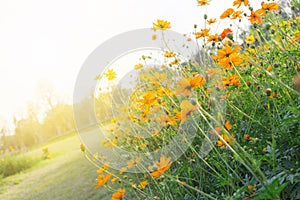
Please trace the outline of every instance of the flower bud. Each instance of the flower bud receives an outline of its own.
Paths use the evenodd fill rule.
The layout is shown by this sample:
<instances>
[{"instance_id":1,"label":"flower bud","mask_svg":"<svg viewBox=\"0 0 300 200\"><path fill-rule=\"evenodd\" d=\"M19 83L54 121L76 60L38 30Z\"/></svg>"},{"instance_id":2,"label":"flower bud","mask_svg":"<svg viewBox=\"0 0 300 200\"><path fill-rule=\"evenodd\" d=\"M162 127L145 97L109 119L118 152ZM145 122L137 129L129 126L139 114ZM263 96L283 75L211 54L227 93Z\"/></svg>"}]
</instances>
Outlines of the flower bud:
<instances>
[{"instance_id":1,"label":"flower bud","mask_svg":"<svg viewBox=\"0 0 300 200\"><path fill-rule=\"evenodd\" d=\"M271 33L274 34L275 32L274 28L273 30L272 28Z\"/></svg>"},{"instance_id":2,"label":"flower bud","mask_svg":"<svg viewBox=\"0 0 300 200\"><path fill-rule=\"evenodd\" d=\"M233 40L233 35L230 33L228 33L227 36L230 40Z\"/></svg>"},{"instance_id":3,"label":"flower bud","mask_svg":"<svg viewBox=\"0 0 300 200\"><path fill-rule=\"evenodd\" d=\"M271 96L271 92L272 92L271 88L267 88L265 92L266 92L267 96Z\"/></svg>"}]
</instances>

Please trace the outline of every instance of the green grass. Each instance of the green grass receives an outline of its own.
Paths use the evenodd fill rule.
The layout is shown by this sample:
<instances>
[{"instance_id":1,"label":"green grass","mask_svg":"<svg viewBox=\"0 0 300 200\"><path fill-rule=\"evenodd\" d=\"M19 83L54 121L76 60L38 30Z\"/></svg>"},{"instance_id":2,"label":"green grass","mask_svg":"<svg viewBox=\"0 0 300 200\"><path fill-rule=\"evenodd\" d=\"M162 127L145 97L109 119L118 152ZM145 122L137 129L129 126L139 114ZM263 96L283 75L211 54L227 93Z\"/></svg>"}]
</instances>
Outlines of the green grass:
<instances>
[{"instance_id":1,"label":"green grass","mask_svg":"<svg viewBox=\"0 0 300 200\"><path fill-rule=\"evenodd\" d=\"M0 199L7 199L5 200L16 199L32 200L49 199L61 200L70 199L111 199L110 195L106 194L105 189L94 189L95 179L97 178L96 169L92 164L88 162L80 151L79 147L80 143L78 136L73 134L68 137L56 140L26 153L24 155L37 156L42 156L42 148L46 146L48 147L52 158L40 162L33 167L20 174L0 179Z\"/></svg>"}]
</instances>

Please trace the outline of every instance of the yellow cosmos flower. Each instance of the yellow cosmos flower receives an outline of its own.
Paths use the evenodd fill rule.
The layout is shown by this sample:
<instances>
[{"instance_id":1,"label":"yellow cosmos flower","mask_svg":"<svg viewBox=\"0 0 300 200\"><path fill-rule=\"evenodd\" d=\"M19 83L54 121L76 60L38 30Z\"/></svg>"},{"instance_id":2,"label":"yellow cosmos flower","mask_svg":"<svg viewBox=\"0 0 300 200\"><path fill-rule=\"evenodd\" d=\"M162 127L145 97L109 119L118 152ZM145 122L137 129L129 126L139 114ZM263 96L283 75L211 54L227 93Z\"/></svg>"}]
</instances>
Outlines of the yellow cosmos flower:
<instances>
[{"instance_id":1,"label":"yellow cosmos flower","mask_svg":"<svg viewBox=\"0 0 300 200\"><path fill-rule=\"evenodd\" d=\"M86 149L84 144L80 144L80 148L83 153L84 151L85 153Z\"/></svg>"},{"instance_id":2,"label":"yellow cosmos flower","mask_svg":"<svg viewBox=\"0 0 300 200\"><path fill-rule=\"evenodd\" d=\"M166 51L164 54L164 57L169 58L177 56L176 55L176 53L172 51L168 52L170 51Z\"/></svg>"},{"instance_id":3,"label":"yellow cosmos flower","mask_svg":"<svg viewBox=\"0 0 300 200\"><path fill-rule=\"evenodd\" d=\"M116 183L119 179L116 177L114 178L112 178L111 181L112 184Z\"/></svg>"},{"instance_id":4,"label":"yellow cosmos flower","mask_svg":"<svg viewBox=\"0 0 300 200\"><path fill-rule=\"evenodd\" d=\"M156 40L157 39L157 35L153 34L152 36L152 40Z\"/></svg>"},{"instance_id":5,"label":"yellow cosmos flower","mask_svg":"<svg viewBox=\"0 0 300 200\"><path fill-rule=\"evenodd\" d=\"M139 64L134 65L134 69L137 70L143 67L143 64L139 63Z\"/></svg>"},{"instance_id":6,"label":"yellow cosmos flower","mask_svg":"<svg viewBox=\"0 0 300 200\"><path fill-rule=\"evenodd\" d=\"M139 183L139 187L143 189L148 185L148 181L146 180L144 181L143 181Z\"/></svg>"},{"instance_id":7,"label":"yellow cosmos flower","mask_svg":"<svg viewBox=\"0 0 300 200\"><path fill-rule=\"evenodd\" d=\"M162 69L166 69L168 66L166 64L162 64L161 67Z\"/></svg>"},{"instance_id":8,"label":"yellow cosmos flower","mask_svg":"<svg viewBox=\"0 0 300 200\"><path fill-rule=\"evenodd\" d=\"M254 43L256 39L255 38L252 34L251 36L246 37L245 42L249 44L250 44Z\"/></svg>"},{"instance_id":9,"label":"yellow cosmos flower","mask_svg":"<svg viewBox=\"0 0 300 200\"><path fill-rule=\"evenodd\" d=\"M158 18L156 23L153 23L153 29L156 30L166 30L171 28L170 23L170 22L164 20L160 20Z\"/></svg>"},{"instance_id":10,"label":"yellow cosmos flower","mask_svg":"<svg viewBox=\"0 0 300 200\"><path fill-rule=\"evenodd\" d=\"M108 69L106 73L104 74L105 76L108 80L112 80L116 78L117 76L116 77L116 72L112 69Z\"/></svg>"},{"instance_id":11,"label":"yellow cosmos flower","mask_svg":"<svg viewBox=\"0 0 300 200\"><path fill-rule=\"evenodd\" d=\"M109 165L109 163L107 162L97 170L97 173L101 174L102 173L106 170L108 169Z\"/></svg>"}]
</instances>

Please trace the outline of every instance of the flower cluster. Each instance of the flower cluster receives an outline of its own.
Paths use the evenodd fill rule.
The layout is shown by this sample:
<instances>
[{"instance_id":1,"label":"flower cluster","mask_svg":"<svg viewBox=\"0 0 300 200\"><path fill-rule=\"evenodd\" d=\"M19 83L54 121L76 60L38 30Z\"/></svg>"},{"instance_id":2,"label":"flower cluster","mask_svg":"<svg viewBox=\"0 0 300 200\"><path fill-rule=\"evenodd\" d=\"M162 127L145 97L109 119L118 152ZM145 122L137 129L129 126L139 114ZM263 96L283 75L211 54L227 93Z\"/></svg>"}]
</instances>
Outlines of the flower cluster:
<instances>
[{"instance_id":1,"label":"flower cluster","mask_svg":"<svg viewBox=\"0 0 300 200\"><path fill-rule=\"evenodd\" d=\"M283 145L277 145L276 139L297 146L295 142L285 135L282 130L292 133L297 133L297 124L300 83L299 66L299 42L300 38L299 23L299 16L281 19L275 18L282 12L278 3L270 1L261 3L260 8L254 9L249 0L234 0L229 8L223 11L218 19L204 14L204 26L199 29L195 25L194 40L202 44L203 49L212 59L206 63L199 63L195 60L185 62L175 50L167 49L160 54L164 61L157 66L149 66L146 61L150 61L153 56L145 55L133 67L138 75L135 81L137 83L129 95L126 88L114 86L112 94L117 91L122 98L115 101L118 115L111 117L109 125L105 125L109 136L99 143L112 152L115 147L141 153L157 152L178 136L182 136L179 142L184 143L190 138L186 137L185 126L196 132L196 136L189 150L177 162L169 155L161 153L159 158L153 159L149 165L145 166L142 157L131 157L117 173L108 172L110 163L104 163L98 170L97 188L105 185L111 189L117 185L119 189L115 189L111 199L125 199L125 192L138 194L139 198L148 198L157 199L159 191L168 191L173 199L198 198L200 194L209 198L227 198L233 194L237 198L250 199L259 193L275 199L281 196L278 192L268 193L269 187L273 187L271 181L277 179L280 169L283 174L288 170L281 170L278 163L284 163L277 153L282 152L285 156L289 153ZM238 21L247 22L250 28L241 34L231 25L218 32L213 32L213 24L217 22L222 23L228 20L234 24ZM164 32L172 27L169 21L159 19L151 25L154 31ZM117 75L113 69L109 69L103 76L95 79L104 78L111 82ZM129 178L127 171L142 167L146 173ZM210 5L211 0L196 0L200 7ZM176 182L180 185L174 194L168 185L176 187ZM215 150L209 155L204 155L206 148ZM81 145L81 151L86 152L85 147ZM191 41L193 37L188 37L187 42ZM292 156L294 162L298 158ZM189 194L182 196L187 190ZM151 39L156 40L156 34ZM267 169L265 174L261 169ZM209 196L215 191L221 191ZM205 139L210 142L204 144ZM94 159L99 159L98 154ZM222 107L226 103L227 108Z\"/></svg>"}]
</instances>

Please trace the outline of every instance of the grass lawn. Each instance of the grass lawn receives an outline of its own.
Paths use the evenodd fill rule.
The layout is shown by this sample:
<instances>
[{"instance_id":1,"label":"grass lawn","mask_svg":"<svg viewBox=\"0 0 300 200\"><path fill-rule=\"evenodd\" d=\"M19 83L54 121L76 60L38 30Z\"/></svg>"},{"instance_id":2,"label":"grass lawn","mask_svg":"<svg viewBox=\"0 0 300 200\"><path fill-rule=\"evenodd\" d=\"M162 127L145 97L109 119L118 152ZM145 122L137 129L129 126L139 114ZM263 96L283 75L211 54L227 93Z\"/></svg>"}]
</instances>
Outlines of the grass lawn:
<instances>
[{"instance_id":1,"label":"grass lawn","mask_svg":"<svg viewBox=\"0 0 300 200\"><path fill-rule=\"evenodd\" d=\"M94 189L95 180L97 177L96 168L87 160L79 149L80 141L77 135L70 135L69 137L47 143L47 147L49 148L50 153L53 157L47 160L42 161L32 168L22 173L2 179L0 179L0 199L4 199L8 200L13 199L31 200L50 199L61 200L70 199L111 199L111 195L106 193L105 188L99 189L98 190ZM38 147L26 153L26 154L34 156L42 156L42 147Z\"/></svg>"}]
</instances>

